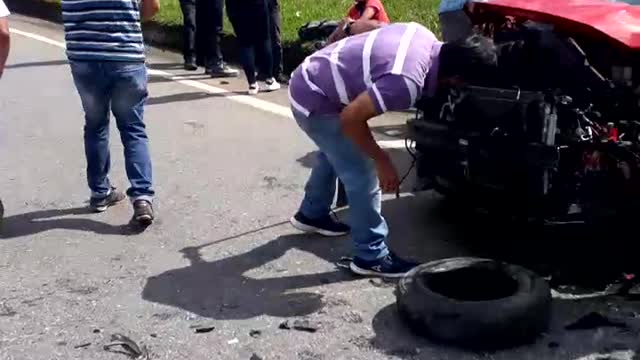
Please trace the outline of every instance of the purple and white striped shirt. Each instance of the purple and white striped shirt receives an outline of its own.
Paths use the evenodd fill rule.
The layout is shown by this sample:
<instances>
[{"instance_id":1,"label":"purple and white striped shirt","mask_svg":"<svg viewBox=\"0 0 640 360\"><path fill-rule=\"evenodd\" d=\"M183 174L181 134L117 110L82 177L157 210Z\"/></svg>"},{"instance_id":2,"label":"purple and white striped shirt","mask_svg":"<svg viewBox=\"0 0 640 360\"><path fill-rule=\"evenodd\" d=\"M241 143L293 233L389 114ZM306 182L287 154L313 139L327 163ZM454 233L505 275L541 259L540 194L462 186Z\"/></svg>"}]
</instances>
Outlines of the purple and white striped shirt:
<instances>
[{"instance_id":1,"label":"purple and white striped shirt","mask_svg":"<svg viewBox=\"0 0 640 360\"><path fill-rule=\"evenodd\" d=\"M437 85L438 59L442 44L431 31L416 23L395 23L369 32L346 38L311 55L293 72L289 87L289 98L293 108L306 116L313 114L329 114L338 113L361 93L367 91L373 100L378 114L388 111L397 111L411 108L426 85L427 94L432 96Z\"/></svg>"}]
</instances>

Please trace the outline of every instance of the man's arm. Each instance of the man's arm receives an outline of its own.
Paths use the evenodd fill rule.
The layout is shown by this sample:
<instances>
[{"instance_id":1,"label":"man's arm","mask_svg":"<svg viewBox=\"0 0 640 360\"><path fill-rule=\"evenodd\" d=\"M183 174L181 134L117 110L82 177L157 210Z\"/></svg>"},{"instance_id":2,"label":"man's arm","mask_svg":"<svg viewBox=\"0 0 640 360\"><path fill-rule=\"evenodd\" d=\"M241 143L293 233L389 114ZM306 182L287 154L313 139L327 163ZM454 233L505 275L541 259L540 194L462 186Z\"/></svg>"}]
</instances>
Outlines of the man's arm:
<instances>
[{"instance_id":1,"label":"man's arm","mask_svg":"<svg viewBox=\"0 0 640 360\"><path fill-rule=\"evenodd\" d=\"M141 10L142 20L144 21L148 21L150 20L159 12L160 8L160 1L158 0L141 0Z\"/></svg>"},{"instance_id":2,"label":"man's arm","mask_svg":"<svg viewBox=\"0 0 640 360\"><path fill-rule=\"evenodd\" d=\"M387 153L381 149L374 139L367 122L372 118L387 111L403 110L411 107L415 103L420 86L402 75L396 75L390 74L377 79L368 90L362 93L341 111L340 117L343 133L348 137L366 154L375 161L382 190L389 192L395 191L399 185L398 174Z\"/></svg>"},{"instance_id":3,"label":"man's arm","mask_svg":"<svg viewBox=\"0 0 640 360\"><path fill-rule=\"evenodd\" d=\"M0 78L1 78L5 68L9 53L10 49L10 37L9 26L8 22L7 17L2 17L0 20Z\"/></svg>"}]
</instances>

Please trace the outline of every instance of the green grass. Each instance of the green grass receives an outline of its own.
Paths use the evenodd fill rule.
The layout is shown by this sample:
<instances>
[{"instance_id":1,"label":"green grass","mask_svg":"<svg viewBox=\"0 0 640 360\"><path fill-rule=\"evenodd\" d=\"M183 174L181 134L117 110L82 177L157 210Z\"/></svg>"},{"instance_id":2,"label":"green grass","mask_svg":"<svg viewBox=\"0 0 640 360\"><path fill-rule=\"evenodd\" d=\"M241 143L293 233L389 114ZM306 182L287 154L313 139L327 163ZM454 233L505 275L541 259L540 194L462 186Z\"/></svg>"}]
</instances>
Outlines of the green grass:
<instances>
[{"instance_id":1,"label":"green grass","mask_svg":"<svg viewBox=\"0 0 640 360\"><path fill-rule=\"evenodd\" d=\"M283 37L285 41L293 41L297 39L297 29L308 21L327 19L339 19L345 16L348 8L354 2L351 0L280 0L283 25ZM388 14L393 22L400 22L413 21L421 23L436 33L439 33L437 13L438 0L386 0L385 5ZM182 17L178 0L161 0L161 12L155 19L162 24L178 25L182 23ZM225 31L232 32L230 24L225 21Z\"/></svg>"},{"instance_id":2,"label":"green grass","mask_svg":"<svg viewBox=\"0 0 640 360\"><path fill-rule=\"evenodd\" d=\"M283 25L283 37L285 41L296 41L298 28L307 22L316 20L329 19L340 19L344 17L353 0L280 0ZM440 0L383 0L388 14L393 22L403 22L414 21L422 24L437 34L439 33L439 24L437 16L437 8ZM169 25L182 25L182 16L178 0L161 0L161 11L155 19L158 23ZM231 25L225 19L225 32L233 33ZM60 3L60 0L43 0L49 2Z\"/></svg>"}]
</instances>

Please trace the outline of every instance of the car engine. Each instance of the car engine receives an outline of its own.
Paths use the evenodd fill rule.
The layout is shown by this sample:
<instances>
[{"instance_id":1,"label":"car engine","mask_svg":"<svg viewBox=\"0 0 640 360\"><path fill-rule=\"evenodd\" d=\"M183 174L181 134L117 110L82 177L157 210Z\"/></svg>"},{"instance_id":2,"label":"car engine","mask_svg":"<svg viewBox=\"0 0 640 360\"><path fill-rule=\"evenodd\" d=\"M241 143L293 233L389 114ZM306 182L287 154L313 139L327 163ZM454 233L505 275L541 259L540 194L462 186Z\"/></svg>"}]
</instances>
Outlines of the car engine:
<instances>
[{"instance_id":1,"label":"car engine","mask_svg":"<svg viewBox=\"0 0 640 360\"><path fill-rule=\"evenodd\" d=\"M639 54L629 48L595 37L557 31L550 25L505 18L500 22L484 23L481 30L493 38L499 50L499 65L495 73L485 74L468 87L442 90L433 98L419 100L416 118L409 121L409 137L415 144L418 177L441 193L460 197L481 207L503 212L509 215L560 223L594 221L633 213L640 202L640 83Z\"/></svg>"}]
</instances>

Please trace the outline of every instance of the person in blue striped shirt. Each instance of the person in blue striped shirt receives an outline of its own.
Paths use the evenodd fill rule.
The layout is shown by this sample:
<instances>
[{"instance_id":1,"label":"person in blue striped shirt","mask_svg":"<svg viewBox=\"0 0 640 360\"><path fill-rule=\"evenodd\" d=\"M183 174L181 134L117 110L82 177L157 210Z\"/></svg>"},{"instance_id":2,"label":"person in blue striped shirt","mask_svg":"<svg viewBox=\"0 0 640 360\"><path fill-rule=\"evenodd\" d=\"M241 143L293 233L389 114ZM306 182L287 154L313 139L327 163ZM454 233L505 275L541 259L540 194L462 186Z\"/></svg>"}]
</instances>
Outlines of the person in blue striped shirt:
<instances>
[{"instance_id":1,"label":"person in blue striped shirt","mask_svg":"<svg viewBox=\"0 0 640 360\"><path fill-rule=\"evenodd\" d=\"M465 39L473 33L472 29L473 29L471 22L464 10L468 0L442 0L439 9L439 16L443 41L448 42L452 42Z\"/></svg>"},{"instance_id":2,"label":"person in blue striped shirt","mask_svg":"<svg viewBox=\"0 0 640 360\"><path fill-rule=\"evenodd\" d=\"M10 13L3 0L0 0L0 78L2 78L6 63L9 54L10 44L10 35L9 26L7 18L10 14ZM2 206L0 202L0 215L2 212Z\"/></svg>"},{"instance_id":3,"label":"person in blue striped shirt","mask_svg":"<svg viewBox=\"0 0 640 360\"><path fill-rule=\"evenodd\" d=\"M159 0L62 0L62 11L68 57L74 81L85 112L84 141L87 164L88 185L91 191L90 208L99 213L125 199L125 195L112 186L108 177L110 169L109 134L110 112L114 114L124 148L125 168L131 185L127 193L132 202L134 210L133 220L143 225L150 225L154 218L152 199L155 194L152 185L152 167L146 130L143 120L144 106L147 96L147 74L141 21L150 19L160 10Z\"/></svg>"}]
</instances>

